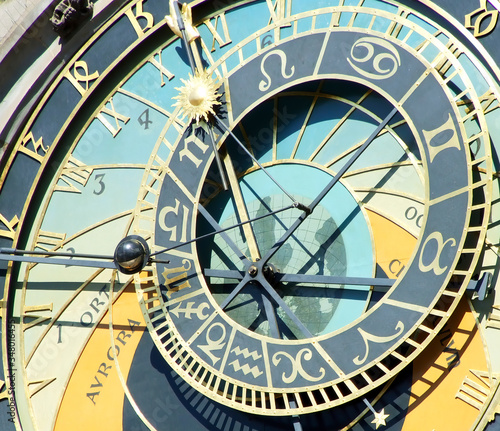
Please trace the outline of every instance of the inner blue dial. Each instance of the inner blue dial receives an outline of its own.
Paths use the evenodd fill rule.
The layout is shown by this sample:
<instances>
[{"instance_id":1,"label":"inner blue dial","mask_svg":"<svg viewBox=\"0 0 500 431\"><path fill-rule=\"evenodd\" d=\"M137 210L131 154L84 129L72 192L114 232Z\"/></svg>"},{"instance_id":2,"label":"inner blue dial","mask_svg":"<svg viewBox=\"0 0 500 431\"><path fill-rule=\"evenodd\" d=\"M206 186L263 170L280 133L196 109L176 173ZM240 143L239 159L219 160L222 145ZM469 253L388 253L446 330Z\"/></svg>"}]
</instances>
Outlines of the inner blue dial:
<instances>
[{"instance_id":1,"label":"inner blue dial","mask_svg":"<svg viewBox=\"0 0 500 431\"><path fill-rule=\"evenodd\" d=\"M342 183L338 183L328 194L294 234L278 251L269 262L277 274L296 274L374 277L375 265L371 232L364 213L350 192ZM346 325L361 315L366 309L370 294L370 286L351 286L297 282L277 283L276 289L300 321L315 335L329 333ZM266 166L266 170L279 184L283 185L297 202L307 205L313 200L331 179L330 174L314 166L300 163L284 162ZM250 219L255 218L286 207L293 203L262 170L254 170L240 178L240 186ZM226 311L235 321L259 333L268 334L269 326L262 310L261 289L258 285L245 288ZM252 222L256 240L261 254L265 254L292 224L300 213L296 208ZM221 193L208 204L207 208L218 213L218 222L224 229L240 222L232 200L227 193ZM211 248L208 267L214 269L244 269L237 261L226 243L219 238ZM221 304L233 285L226 280L210 278L211 288L216 299ZM233 229L227 233L246 255L250 254L242 229ZM292 339L297 336L294 324L279 308L277 314L284 324L284 336ZM201 253L208 248L198 247Z\"/></svg>"}]
</instances>

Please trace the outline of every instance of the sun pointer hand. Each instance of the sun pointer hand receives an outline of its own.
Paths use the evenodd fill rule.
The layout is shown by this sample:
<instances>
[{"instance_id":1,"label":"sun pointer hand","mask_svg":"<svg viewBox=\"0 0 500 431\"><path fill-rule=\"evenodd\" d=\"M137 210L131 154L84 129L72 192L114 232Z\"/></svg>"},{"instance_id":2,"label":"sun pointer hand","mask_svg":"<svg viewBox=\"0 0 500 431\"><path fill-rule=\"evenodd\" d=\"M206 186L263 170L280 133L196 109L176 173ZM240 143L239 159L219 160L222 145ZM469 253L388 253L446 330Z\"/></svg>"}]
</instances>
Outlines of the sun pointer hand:
<instances>
[{"instance_id":1,"label":"sun pointer hand","mask_svg":"<svg viewBox=\"0 0 500 431\"><path fill-rule=\"evenodd\" d=\"M198 124L200 117L204 117L206 121L208 113L212 112L212 106L219 103L214 96L211 99L211 91L202 84L204 78L210 83L210 75L203 71L201 58L195 44L195 40L200 37L198 30L192 24L192 15L191 8L188 4L184 3L180 11L178 0L170 0L170 15L165 17L167 23L173 32L183 40L184 47L192 72L191 81L200 81L200 83L190 88L189 83L184 81L189 91L187 98L187 102L189 107L188 111L196 111L197 113L194 117ZM229 189L217 148L214 133L211 125L209 125L209 136L217 165L223 184L224 190ZM185 111L187 107L178 102ZM200 114L199 109L206 111ZM176 99L183 98L182 94ZM203 107L208 104L207 108L203 108ZM191 120L193 116L191 112Z\"/></svg>"},{"instance_id":2,"label":"sun pointer hand","mask_svg":"<svg viewBox=\"0 0 500 431\"><path fill-rule=\"evenodd\" d=\"M200 36L199 31L192 25L192 13L191 8L186 2L182 6L182 12L180 9L178 0L169 0L170 14L165 17L166 22L170 28L175 34L183 39L188 44L192 42Z\"/></svg>"}]
</instances>

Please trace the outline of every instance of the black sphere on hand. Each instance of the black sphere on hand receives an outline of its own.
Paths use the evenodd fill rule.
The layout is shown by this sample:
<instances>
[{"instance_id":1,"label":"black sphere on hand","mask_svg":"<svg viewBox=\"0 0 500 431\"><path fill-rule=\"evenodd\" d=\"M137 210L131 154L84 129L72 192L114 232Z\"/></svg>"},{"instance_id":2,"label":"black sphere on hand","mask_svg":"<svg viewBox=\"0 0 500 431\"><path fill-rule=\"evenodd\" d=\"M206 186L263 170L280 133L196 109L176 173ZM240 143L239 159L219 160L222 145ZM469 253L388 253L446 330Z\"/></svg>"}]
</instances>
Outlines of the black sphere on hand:
<instances>
[{"instance_id":1,"label":"black sphere on hand","mask_svg":"<svg viewBox=\"0 0 500 431\"><path fill-rule=\"evenodd\" d=\"M115 250L114 259L115 264L120 272L127 274L133 274L142 270L149 260L150 252L149 248L145 240L138 236L132 235L126 237L120 241Z\"/></svg>"}]
</instances>

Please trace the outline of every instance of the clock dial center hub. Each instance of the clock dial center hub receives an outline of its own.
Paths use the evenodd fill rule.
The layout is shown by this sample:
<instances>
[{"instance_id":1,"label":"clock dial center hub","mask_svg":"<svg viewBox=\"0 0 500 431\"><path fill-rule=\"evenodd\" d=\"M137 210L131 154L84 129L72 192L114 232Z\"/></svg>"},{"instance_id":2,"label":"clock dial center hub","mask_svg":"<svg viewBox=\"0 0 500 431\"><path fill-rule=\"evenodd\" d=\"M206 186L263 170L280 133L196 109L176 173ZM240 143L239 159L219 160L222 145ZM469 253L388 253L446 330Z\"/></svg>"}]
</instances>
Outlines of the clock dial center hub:
<instances>
[{"instance_id":1,"label":"clock dial center hub","mask_svg":"<svg viewBox=\"0 0 500 431\"><path fill-rule=\"evenodd\" d=\"M238 269L251 278L251 283L242 290L224 311L234 321L259 333L269 335L265 321L260 325L254 323L255 315L259 313L258 299L263 291L262 282L271 284L312 334L327 333L347 325L365 311L369 297L369 286L356 288L355 292L348 292L349 286L318 281L311 282L307 279L312 276L365 277L374 277L375 269L371 229L366 215L353 195L340 181L325 197L294 233L291 238L280 245L278 251L267 261L256 260ZM289 191L297 202L309 205L330 180L334 174L307 163L289 162L278 162L264 168ZM241 191L250 220L293 204L259 168L240 176ZM295 208L267 216L250 223L262 259L280 239L283 234L304 211ZM203 267L221 271L233 269L241 264L235 255L228 261L231 252L225 241L219 237L214 237L212 244L197 244ZM222 228L237 225L241 219L230 192L220 192L205 206L209 212L217 215L217 221ZM220 305L238 282L209 276L206 280L214 300ZM243 229L239 228L226 232L245 255L250 256L249 241ZM281 281L289 276L297 277L292 281ZM287 321L287 315L280 315L280 319Z\"/></svg>"},{"instance_id":2,"label":"clock dial center hub","mask_svg":"<svg viewBox=\"0 0 500 431\"><path fill-rule=\"evenodd\" d=\"M248 273L250 276L255 278L258 274L259 272L258 268L254 265L253 265L249 267L248 272Z\"/></svg>"},{"instance_id":3,"label":"clock dial center hub","mask_svg":"<svg viewBox=\"0 0 500 431\"><path fill-rule=\"evenodd\" d=\"M266 264L262 266L255 263L248 268L247 272L253 279L260 275L264 276L267 281L271 283L275 281L275 275L279 272L274 265L270 264Z\"/></svg>"}]
</instances>

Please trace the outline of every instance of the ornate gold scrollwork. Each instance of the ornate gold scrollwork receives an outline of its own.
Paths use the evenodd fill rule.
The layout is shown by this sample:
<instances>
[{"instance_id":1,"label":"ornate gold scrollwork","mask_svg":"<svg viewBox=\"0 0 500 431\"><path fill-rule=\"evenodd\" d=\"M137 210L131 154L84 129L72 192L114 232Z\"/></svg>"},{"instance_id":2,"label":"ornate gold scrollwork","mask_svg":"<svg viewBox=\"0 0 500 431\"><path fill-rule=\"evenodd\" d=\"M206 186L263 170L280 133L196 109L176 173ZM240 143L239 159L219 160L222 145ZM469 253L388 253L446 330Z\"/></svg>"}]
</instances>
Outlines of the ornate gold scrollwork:
<instances>
[{"instance_id":1,"label":"ornate gold scrollwork","mask_svg":"<svg viewBox=\"0 0 500 431\"><path fill-rule=\"evenodd\" d=\"M296 380L298 374L305 379L309 381L316 382L322 379L325 375L325 370L322 366L319 370L320 375L317 377L312 376L305 371L302 364L302 360L310 361L312 358L312 354L311 350L307 348L302 348L297 354L294 359L289 353L282 351L275 353L272 359L274 365L277 366L281 360L280 356L286 357L291 361L292 367L292 371L289 376L286 376L286 373L282 373L282 379L284 383L291 383Z\"/></svg>"},{"instance_id":2,"label":"ornate gold scrollwork","mask_svg":"<svg viewBox=\"0 0 500 431\"><path fill-rule=\"evenodd\" d=\"M422 250L420 254L419 261L419 269L423 272L428 272L432 270L436 275L440 275L444 273L448 268L448 266L442 267L441 268L439 260L445 246L449 243L451 247L456 247L456 241L454 238L450 238L445 241L442 235L439 231L435 231L427 237L423 245ZM437 247L435 256L431 263L425 265L422 259L423 254L428 244L432 240L436 241Z\"/></svg>"},{"instance_id":3,"label":"ornate gold scrollwork","mask_svg":"<svg viewBox=\"0 0 500 431\"><path fill-rule=\"evenodd\" d=\"M392 44L382 39L375 37L363 37L356 41L351 49L350 58L347 59L352 68L366 78L380 80L392 77L397 71L401 64L401 60L398 52ZM369 72L363 69L360 65L371 61L372 68L378 73ZM366 54L363 56L356 56L354 51L360 48L366 49ZM392 63L391 67L382 68L382 61L385 64ZM376 48L381 48L385 50L384 52L376 52Z\"/></svg>"},{"instance_id":4,"label":"ornate gold scrollwork","mask_svg":"<svg viewBox=\"0 0 500 431\"><path fill-rule=\"evenodd\" d=\"M369 333L358 327L358 331L361 335L363 339L366 348L365 355L361 359L359 355L352 360L357 365L362 365L366 360L368 356L369 352L369 346L368 341L376 343L383 343L391 341L395 339L402 334L404 329L404 325L402 321L398 321L396 328L396 333L392 335L388 336L377 336Z\"/></svg>"},{"instance_id":5,"label":"ornate gold scrollwork","mask_svg":"<svg viewBox=\"0 0 500 431\"><path fill-rule=\"evenodd\" d=\"M281 73L284 79L289 79L294 75L295 71L295 66L291 66L288 74L286 73L287 59L285 52L281 50L278 49L271 51L264 56L261 63L261 70L262 74L266 77L266 80L261 80L259 84L259 90L263 92L268 90L272 83L271 77L269 76L264 67L264 64L269 57L273 55L278 55L281 60Z\"/></svg>"},{"instance_id":6,"label":"ornate gold scrollwork","mask_svg":"<svg viewBox=\"0 0 500 431\"><path fill-rule=\"evenodd\" d=\"M465 22L464 24L466 28L473 30L473 35L477 38L485 36L491 33L495 28L497 24L498 20L499 11L495 9L496 10L487 10L487 4L488 4L487 0L480 0L480 7L465 16ZM485 26L485 25L489 19L489 23ZM482 26L484 28L481 30Z\"/></svg>"}]
</instances>

